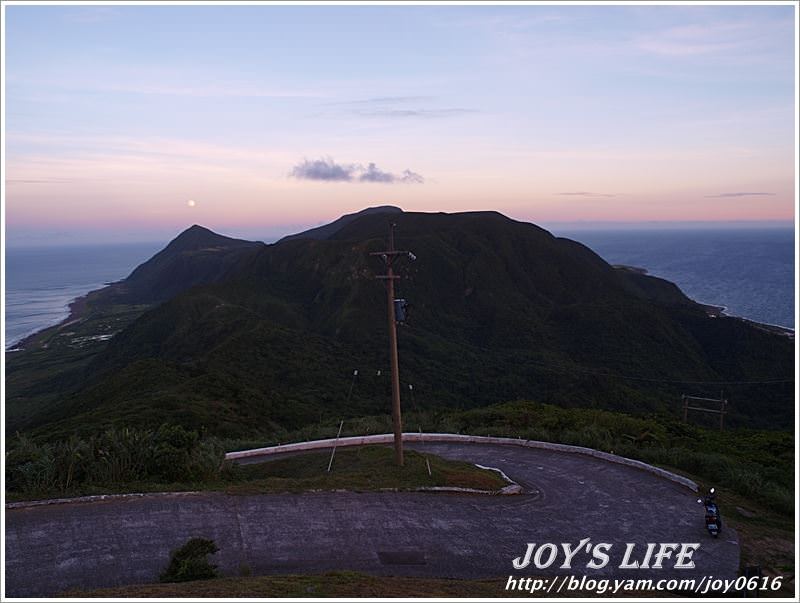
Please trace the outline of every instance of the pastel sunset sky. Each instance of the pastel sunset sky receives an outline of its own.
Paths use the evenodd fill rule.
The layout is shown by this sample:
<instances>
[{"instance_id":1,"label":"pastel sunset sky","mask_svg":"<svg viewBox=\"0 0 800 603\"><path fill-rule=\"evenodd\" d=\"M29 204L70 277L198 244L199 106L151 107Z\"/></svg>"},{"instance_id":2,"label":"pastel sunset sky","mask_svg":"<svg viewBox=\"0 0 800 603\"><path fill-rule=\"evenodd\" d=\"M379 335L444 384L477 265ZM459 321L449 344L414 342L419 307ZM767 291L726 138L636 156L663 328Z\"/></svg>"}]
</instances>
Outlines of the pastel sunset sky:
<instances>
[{"instance_id":1,"label":"pastel sunset sky","mask_svg":"<svg viewBox=\"0 0 800 603\"><path fill-rule=\"evenodd\" d=\"M163 240L195 222L227 234L269 240L372 205L391 204L413 211L498 210L514 218L540 223L794 220L795 111L794 6L539 6L6 6L6 214L8 243Z\"/></svg>"}]
</instances>

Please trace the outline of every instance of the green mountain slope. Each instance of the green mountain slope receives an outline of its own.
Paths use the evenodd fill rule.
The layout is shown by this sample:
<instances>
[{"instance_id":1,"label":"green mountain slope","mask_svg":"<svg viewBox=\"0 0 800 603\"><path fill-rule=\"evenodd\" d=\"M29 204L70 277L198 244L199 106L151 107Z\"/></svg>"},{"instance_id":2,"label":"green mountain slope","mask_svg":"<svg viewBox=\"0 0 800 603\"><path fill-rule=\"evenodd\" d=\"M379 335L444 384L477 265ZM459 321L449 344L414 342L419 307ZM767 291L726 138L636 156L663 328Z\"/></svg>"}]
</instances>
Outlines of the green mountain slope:
<instances>
[{"instance_id":1,"label":"green mountain slope","mask_svg":"<svg viewBox=\"0 0 800 603\"><path fill-rule=\"evenodd\" d=\"M223 236L197 225L193 225L169 243L167 247L139 266L125 279L115 287L100 291L107 297L113 297L117 303L153 303L165 301L185 290L197 285L214 282L221 280L242 256L258 248L264 247L264 243L247 241Z\"/></svg>"},{"instance_id":2,"label":"green mountain slope","mask_svg":"<svg viewBox=\"0 0 800 603\"><path fill-rule=\"evenodd\" d=\"M60 410L71 394L80 389L93 374L88 368L94 358L107 347L107 340L133 322L149 308L191 287L221 280L242 257L264 247L263 243L245 241L222 236L196 225L182 232L164 249L134 270L126 279L89 293L72 304L70 317L58 325L39 332L17 345L25 351L6 354L6 411L7 431L11 433L49 416L54 409Z\"/></svg>"},{"instance_id":3,"label":"green mountain slope","mask_svg":"<svg viewBox=\"0 0 800 603\"><path fill-rule=\"evenodd\" d=\"M382 271L380 260L368 254L384 248L389 218L398 224L397 247L415 252L417 262L404 261L397 293L412 304L408 324L400 329L401 377L406 408L476 407L521 397L562 405L677 414L681 393L715 395L724 387L731 402L731 424L779 428L790 426L793 419L793 384L716 385L720 381L757 381L793 378L793 342L731 318L711 318L669 282L613 268L586 247L491 211L456 214L365 214L323 239L289 239L239 256L222 281L193 288L152 309L114 337L90 364L80 385L47 414L33 417L26 425L45 435L61 435L110 423L150 425L169 420L231 437L299 427L323 420L389 411L385 292L375 275ZM360 370L350 399L348 394L354 369ZM414 384L413 399L406 386Z\"/></svg>"}]
</instances>

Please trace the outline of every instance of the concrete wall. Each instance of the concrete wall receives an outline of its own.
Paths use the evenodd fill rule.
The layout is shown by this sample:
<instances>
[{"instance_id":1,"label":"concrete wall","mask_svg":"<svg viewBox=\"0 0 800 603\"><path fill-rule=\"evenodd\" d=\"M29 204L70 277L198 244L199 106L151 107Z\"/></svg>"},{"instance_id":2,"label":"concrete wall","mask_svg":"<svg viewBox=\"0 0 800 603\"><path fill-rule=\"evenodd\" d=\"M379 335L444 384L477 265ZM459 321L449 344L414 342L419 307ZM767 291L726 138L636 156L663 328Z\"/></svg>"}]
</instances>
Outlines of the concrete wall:
<instances>
[{"instance_id":1,"label":"concrete wall","mask_svg":"<svg viewBox=\"0 0 800 603\"><path fill-rule=\"evenodd\" d=\"M699 489L695 482L687 478L643 462L589 448L540 441L498 437L437 433L422 434L416 433L403 433L404 442L447 442L518 446L591 456L599 459L640 469L687 487L696 493ZM393 434L381 434L379 435L357 436L310 441L227 453L226 460L234 460L255 457L275 455L292 452L297 452L331 448L335 445L341 447L381 444L389 444L393 442Z\"/></svg>"}]
</instances>

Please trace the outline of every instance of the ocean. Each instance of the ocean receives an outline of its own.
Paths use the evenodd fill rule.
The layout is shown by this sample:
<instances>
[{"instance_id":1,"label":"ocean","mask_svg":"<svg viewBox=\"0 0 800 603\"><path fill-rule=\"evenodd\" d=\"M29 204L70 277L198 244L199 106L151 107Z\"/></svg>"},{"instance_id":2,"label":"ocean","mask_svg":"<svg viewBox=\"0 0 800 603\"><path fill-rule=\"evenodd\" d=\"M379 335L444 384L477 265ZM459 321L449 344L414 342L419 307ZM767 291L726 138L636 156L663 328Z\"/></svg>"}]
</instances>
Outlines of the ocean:
<instances>
[{"instance_id":1,"label":"ocean","mask_svg":"<svg viewBox=\"0 0 800 603\"><path fill-rule=\"evenodd\" d=\"M583 243L611 264L623 264L647 269L648 273L676 283L687 296L699 302L726 307L726 314L747 318L755 321L794 329L795 292L794 287L794 229L776 228L742 228L638 230L614 231L566 231L553 233Z\"/></svg>"},{"instance_id":2,"label":"ocean","mask_svg":"<svg viewBox=\"0 0 800 603\"><path fill-rule=\"evenodd\" d=\"M584 243L611 264L623 264L645 268L651 274L674 282L690 297L701 302L725 307L729 314L765 323L794 328L794 233L792 229L719 229L710 230L687 230L553 231L557 235ZM68 316L68 304L74 299L107 283L125 278L136 267L164 246L153 243L118 245L6 249L5 337L7 350L28 335L59 322Z\"/></svg>"},{"instance_id":3,"label":"ocean","mask_svg":"<svg viewBox=\"0 0 800 603\"><path fill-rule=\"evenodd\" d=\"M23 338L44 328L57 324L69 315L68 305L74 299L114 281L124 278L137 266L148 259L164 245L156 243L114 245L27 248L6 248L5 341L6 349L10 349Z\"/></svg>"}]
</instances>

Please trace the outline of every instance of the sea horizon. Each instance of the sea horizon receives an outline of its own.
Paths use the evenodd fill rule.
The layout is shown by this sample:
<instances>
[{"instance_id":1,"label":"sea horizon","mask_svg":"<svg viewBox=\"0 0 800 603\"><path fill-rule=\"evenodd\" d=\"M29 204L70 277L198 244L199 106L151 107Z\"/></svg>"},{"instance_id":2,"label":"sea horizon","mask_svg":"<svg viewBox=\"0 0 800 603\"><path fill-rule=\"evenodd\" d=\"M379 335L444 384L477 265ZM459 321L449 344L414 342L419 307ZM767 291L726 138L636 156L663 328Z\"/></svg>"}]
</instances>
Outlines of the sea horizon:
<instances>
[{"instance_id":1,"label":"sea horizon","mask_svg":"<svg viewBox=\"0 0 800 603\"><path fill-rule=\"evenodd\" d=\"M744 230L796 230L796 222L785 220L764 220L662 221L599 221L595 220L585 221L539 221L532 219L515 217L507 213L503 214L518 222L531 223L556 235L562 232L580 233L584 232L685 231L701 231L706 230L714 232ZM45 238L41 235L31 238L16 236L5 241L5 251L11 251L36 249L101 247L111 245L165 245L180 232L181 228L176 228L161 237L138 236L125 233L122 239L107 240L95 237L90 233L83 233L86 239L61 239L57 236ZM328 224L341 216L332 216L325 219L270 228L230 227L224 225L202 224L206 228L225 236L269 244L275 243L285 237ZM412 212L415 213L439 213L432 211ZM343 215L360 211L356 209Z\"/></svg>"}]
</instances>

